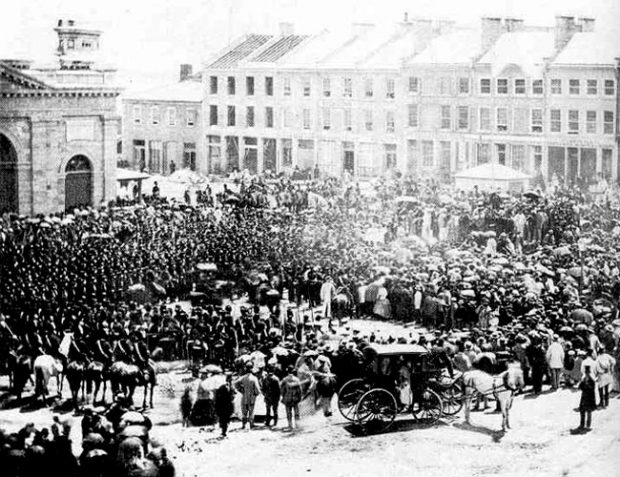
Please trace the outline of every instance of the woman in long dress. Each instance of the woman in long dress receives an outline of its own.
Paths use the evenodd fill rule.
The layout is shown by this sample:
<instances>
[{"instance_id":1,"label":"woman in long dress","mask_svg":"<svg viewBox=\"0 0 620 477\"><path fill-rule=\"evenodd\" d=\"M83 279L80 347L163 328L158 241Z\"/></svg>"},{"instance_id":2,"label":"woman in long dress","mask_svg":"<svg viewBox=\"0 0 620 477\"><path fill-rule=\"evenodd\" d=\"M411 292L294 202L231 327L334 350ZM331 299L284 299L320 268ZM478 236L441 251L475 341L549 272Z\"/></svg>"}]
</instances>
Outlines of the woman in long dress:
<instances>
[{"instance_id":1,"label":"woman in long dress","mask_svg":"<svg viewBox=\"0 0 620 477\"><path fill-rule=\"evenodd\" d=\"M373 314L383 319L387 319L391 318L391 307L390 302L388 299L388 294L387 290L384 286L380 286L378 290L377 295L377 299L374 306Z\"/></svg>"}]
</instances>

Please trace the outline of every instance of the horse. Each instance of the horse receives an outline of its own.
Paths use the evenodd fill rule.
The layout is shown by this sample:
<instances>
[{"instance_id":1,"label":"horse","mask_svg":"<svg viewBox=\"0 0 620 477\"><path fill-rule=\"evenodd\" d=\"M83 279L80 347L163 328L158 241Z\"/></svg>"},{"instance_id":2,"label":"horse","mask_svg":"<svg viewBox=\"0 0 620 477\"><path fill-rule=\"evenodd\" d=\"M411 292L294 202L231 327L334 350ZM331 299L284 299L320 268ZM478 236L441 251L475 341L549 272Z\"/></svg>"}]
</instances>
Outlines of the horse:
<instances>
[{"instance_id":1,"label":"horse","mask_svg":"<svg viewBox=\"0 0 620 477\"><path fill-rule=\"evenodd\" d=\"M462 377L464 386L465 398L465 420L467 424L471 424L470 415L471 401L475 390L483 396L492 394L498 402L502 415L502 431L505 432L510 428L509 413L512 405L514 395L517 390L523 389L524 385L524 377L519 363L509 364L507 371L495 376L486 373L480 370L475 370L466 371Z\"/></svg>"},{"instance_id":2,"label":"horse","mask_svg":"<svg viewBox=\"0 0 620 477\"><path fill-rule=\"evenodd\" d=\"M50 355L44 354L35 358L33 365L35 377L35 398L41 396L45 402L45 400L48 394L48 389L49 379L52 377L56 377L57 387L57 392L60 393L62 380L63 366L60 360Z\"/></svg>"},{"instance_id":3,"label":"horse","mask_svg":"<svg viewBox=\"0 0 620 477\"><path fill-rule=\"evenodd\" d=\"M20 399L26 384L29 380L32 382L32 378L31 378L33 362L31 357L27 355L19 355L15 352L11 352L8 358L8 362L10 386L11 391Z\"/></svg>"},{"instance_id":4,"label":"horse","mask_svg":"<svg viewBox=\"0 0 620 477\"><path fill-rule=\"evenodd\" d=\"M78 361L70 361L66 368L65 375L69 384L73 405L76 411L78 408L78 399L80 388L82 391L82 399L84 399L84 380L85 367L83 363Z\"/></svg>"},{"instance_id":5,"label":"horse","mask_svg":"<svg viewBox=\"0 0 620 477\"><path fill-rule=\"evenodd\" d=\"M338 318L339 326L342 326L342 322L344 317L351 318L353 314L353 299L349 291L345 287L341 287L337 289L336 294L331 302L331 310L333 318Z\"/></svg>"},{"instance_id":6,"label":"horse","mask_svg":"<svg viewBox=\"0 0 620 477\"><path fill-rule=\"evenodd\" d=\"M103 383L103 387L101 401L105 401L105 397L107 386L107 380L105 379L106 365L98 361L91 361L86 367L84 371L84 376L86 384L86 391L87 401L89 400L92 392L92 402L95 403L97 395Z\"/></svg>"},{"instance_id":7,"label":"horse","mask_svg":"<svg viewBox=\"0 0 620 477\"><path fill-rule=\"evenodd\" d=\"M111 366L109 370L109 378L112 390L114 394L122 392L126 398L132 402L136 386L144 386L143 408L146 408L147 395L150 386L150 400L149 398L150 407L153 408L153 394L156 383L155 371L152 365L147 365L144 369L134 364L129 364L122 361L116 361Z\"/></svg>"}]
</instances>

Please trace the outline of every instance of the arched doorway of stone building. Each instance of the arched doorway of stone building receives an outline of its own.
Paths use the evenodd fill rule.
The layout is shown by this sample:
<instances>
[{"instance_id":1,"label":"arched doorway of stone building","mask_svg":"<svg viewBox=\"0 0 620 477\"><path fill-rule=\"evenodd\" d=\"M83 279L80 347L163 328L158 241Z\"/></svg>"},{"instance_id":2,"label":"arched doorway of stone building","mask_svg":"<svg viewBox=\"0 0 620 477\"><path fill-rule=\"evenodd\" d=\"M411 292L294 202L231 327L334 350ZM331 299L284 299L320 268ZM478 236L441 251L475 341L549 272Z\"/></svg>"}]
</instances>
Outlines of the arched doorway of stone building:
<instances>
[{"instance_id":1,"label":"arched doorway of stone building","mask_svg":"<svg viewBox=\"0 0 620 477\"><path fill-rule=\"evenodd\" d=\"M75 155L69 161L65 169L65 209L69 211L77 207L92 206L92 169L90 160L85 155Z\"/></svg>"},{"instance_id":2,"label":"arched doorway of stone building","mask_svg":"<svg viewBox=\"0 0 620 477\"><path fill-rule=\"evenodd\" d=\"M0 133L0 213L13 212L18 212L18 184L17 153L11 141L4 135Z\"/></svg>"}]
</instances>

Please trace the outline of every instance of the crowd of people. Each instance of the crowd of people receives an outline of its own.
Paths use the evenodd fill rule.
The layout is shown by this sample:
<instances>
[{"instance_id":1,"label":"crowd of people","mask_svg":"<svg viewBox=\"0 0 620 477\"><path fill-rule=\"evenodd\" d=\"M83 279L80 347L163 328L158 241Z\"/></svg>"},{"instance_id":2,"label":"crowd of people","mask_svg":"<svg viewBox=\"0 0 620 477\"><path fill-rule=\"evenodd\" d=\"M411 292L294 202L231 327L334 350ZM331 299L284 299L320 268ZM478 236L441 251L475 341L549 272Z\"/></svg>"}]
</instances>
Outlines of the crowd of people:
<instances>
[{"instance_id":1,"label":"crowd of people","mask_svg":"<svg viewBox=\"0 0 620 477\"><path fill-rule=\"evenodd\" d=\"M215 193L209 188L179 204L161 196L157 187L137 204L35 217L3 216L0 228L0 363L9 368L17 356L58 355L66 362L130 362L146 368L152 358L188 358L198 368L209 362L246 377L228 386L244 396L244 424L253 425L250 394L262 393L272 414L277 411L276 388L284 395L294 395L273 382L336 374L339 384L363 372L363 348L372 342L405 342L443 349L461 372L473 366L496 373L507 356L517 357L534 394L541 392L545 378L552 389L583 384L590 377L598 390L594 405L607 406L610 391L618 391L620 272L620 209L611 195L601 203L575 188L519 194L453 191L431 181L394 177L378 179L371 187L332 179L295 182L285 178L253 179ZM390 337L379 331L366 334L342 327L337 336L331 318L368 317L416 323L429 331ZM218 389L203 393L213 409L206 413L208 419L228 413L228 407L215 403ZM201 296L190 310L169 303ZM296 397L286 406L290 427L294 425ZM587 428L592 403L585 399L582 427ZM328 330L316 326L328 320ZM257 386L251 376L261 375Z\"/></svg>"}]
</instances>

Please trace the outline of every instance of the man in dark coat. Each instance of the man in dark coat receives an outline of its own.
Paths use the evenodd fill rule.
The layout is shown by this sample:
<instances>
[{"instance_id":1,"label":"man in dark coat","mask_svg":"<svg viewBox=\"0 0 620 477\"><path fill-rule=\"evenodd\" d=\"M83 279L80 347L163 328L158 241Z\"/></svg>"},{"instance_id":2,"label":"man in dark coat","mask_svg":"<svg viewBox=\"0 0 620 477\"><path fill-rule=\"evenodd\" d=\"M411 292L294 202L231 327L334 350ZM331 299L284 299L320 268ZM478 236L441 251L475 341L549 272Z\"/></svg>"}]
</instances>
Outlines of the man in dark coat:
<instances>
[{"instance_id":1,"label":"man in dark coat","mask_svg":"<svg viewBox=\"0 0 620 477\"><path fill-rule=\"evenodd\" d=\"M232 374L227 374L226 379L226 383L218 388L215 393L215 410L221 430L221 437L226 438L229 423L234 410L234 398L235 392L232 383Z\"/></svg>"}]
</instances>

